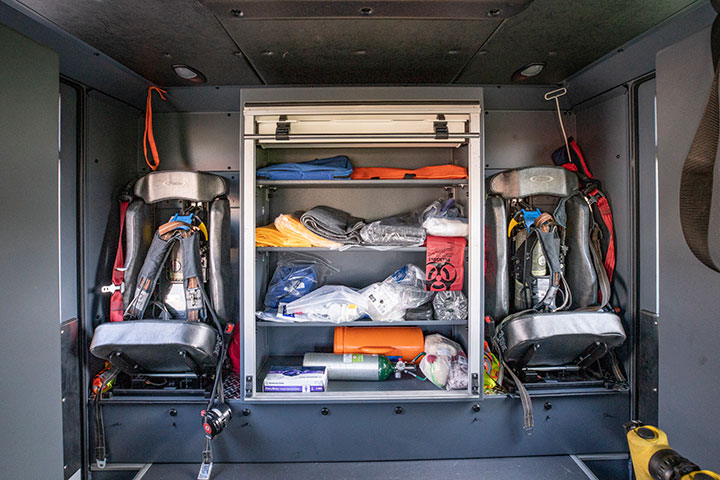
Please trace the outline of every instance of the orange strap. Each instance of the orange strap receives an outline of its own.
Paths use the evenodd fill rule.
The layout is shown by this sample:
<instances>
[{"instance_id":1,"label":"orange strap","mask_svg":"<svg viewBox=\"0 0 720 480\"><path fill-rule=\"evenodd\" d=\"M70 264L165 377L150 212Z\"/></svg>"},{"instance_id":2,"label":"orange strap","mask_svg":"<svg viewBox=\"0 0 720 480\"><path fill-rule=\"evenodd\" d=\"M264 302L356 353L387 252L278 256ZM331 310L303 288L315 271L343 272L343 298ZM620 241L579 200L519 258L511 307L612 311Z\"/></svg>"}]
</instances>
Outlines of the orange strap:
<instances>
[{"instance_id":1,"label":"orange strap","mask_svg":"<svg viewBox=\"0 0 720 480\"><path fill-rule=\"evenodd\" d=\"M152 92L156 90L163 100L167 100L163 94L167 92L166 91L154 86L148 87L148 92L146 106L145 127L143 143L144 154L147 165L154 171L159 167L159 158L153 133L152 122ZM152 163L148 158L147 145L149 143L154 162Z\"/></svg>"},{"instance_id":2,"label":"orange strap","mask_svg":"<svg viewBox=\"0 0 720 480\"><path fill-rule=\"evenodd\" d=\"M439 165L422 167L414 170L397 168L375 167L366 168L364 167L354 168L351 178L356 180L367 179L463 179L468 178L468 172L466 168L461 166L448 164L446 165Z\"/></svg>"}]
</instances>

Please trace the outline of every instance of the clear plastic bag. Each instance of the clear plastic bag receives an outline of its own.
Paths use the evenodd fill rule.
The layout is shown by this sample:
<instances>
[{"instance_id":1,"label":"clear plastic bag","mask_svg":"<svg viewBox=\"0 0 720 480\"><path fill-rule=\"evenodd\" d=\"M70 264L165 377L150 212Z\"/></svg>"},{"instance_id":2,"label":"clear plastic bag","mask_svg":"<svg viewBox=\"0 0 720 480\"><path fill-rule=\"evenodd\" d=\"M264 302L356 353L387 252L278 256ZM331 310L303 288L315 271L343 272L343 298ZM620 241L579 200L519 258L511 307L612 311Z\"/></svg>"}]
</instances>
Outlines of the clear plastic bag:
<instances>
[{"instance_id":1,"label":"clear plastic bag","mask_svg":"<svg viewBox=\"0 0 720 480\"><path fill-rule=\"evenodd\" d=\"M274 273L268 285L264 303L267 308L276 309L280 303L287 303L300 298L314 290L323 284L328 274L333 271L337 271L328 261L314 256L300 253L280 253Z\"/></svg>"},{"instance_id":2,"label":"clear plastic bag","mask_svg":"<svg viewBox=\"0 0 720 480\"><path fill-rule=\"evenodd\" d=\"M425 275L423 270L419 267L411 264L407 264L395 272L382 282L372 284L361 291L366 298L367 312L373 321L385 321L402 320L407 310L424 304L431 300L433 293L425 290Z\"/></svg>"},{"instance_id":3,"label":"clear plastic bag","mask_svg":"<svg viewBox=\"0 0 720 480\"><path fill-rule=\"evenodd\" d=\"M420 217L421 211L418 210L393 216L374 221L363 227L360 233L363 245L386 246L419 246L423 244L425 240L425 232L421 225Z\"/></svg>"},{"instance_id":4,"label":"clear plastic bag","mask_svg":"<svg viewBox=\"0 0 720 480\"><path fill-rule=\"evenodd\" d=\"M312 321L338 323L350 322L365 316L367 309L365 296L359 292L349 287L336 285L325 285L298 299L288 303L280 303L277 314L282 317L292 317L298 322L307 322Z\"/></svg>"},{"instance_id":5,"label":"clear plastic bag","mask_svg":"<svg viewBox=\"0 0 720 480\"><path fill-rule=\"evenodd\" d=\"M468 219L464 217L464 207L453 199L450 199L444 202L435 201L424 210L421 216L422 226L428 235L434 236L455 237L468 237Z\"/></svg>"},{"instance_id":6,"label":"clear plastic bag","mask_svg":"<svg viewBox=\"0 0 720 480\"><path fill-rule=\"evenodd\" d=\"M468 364L467 357L461 346L455 342L439 334L432 334L425 337L425 354L420 363L420 368L425 377L437 386L448 390L461 389L466 389L468 385Z\"/></svg>"},{"instance_id":7,"label":"clear plastic bag","mask_svg":"<svg viewBox=\"0 0 720 480\"><path fill-rule=\"evenodd\" d=\"M461 291L441 291L436 293L432 303L438 320L445 321L460 321L468 318L468 304L467 299Z\"/></svg>"}]
</instances>

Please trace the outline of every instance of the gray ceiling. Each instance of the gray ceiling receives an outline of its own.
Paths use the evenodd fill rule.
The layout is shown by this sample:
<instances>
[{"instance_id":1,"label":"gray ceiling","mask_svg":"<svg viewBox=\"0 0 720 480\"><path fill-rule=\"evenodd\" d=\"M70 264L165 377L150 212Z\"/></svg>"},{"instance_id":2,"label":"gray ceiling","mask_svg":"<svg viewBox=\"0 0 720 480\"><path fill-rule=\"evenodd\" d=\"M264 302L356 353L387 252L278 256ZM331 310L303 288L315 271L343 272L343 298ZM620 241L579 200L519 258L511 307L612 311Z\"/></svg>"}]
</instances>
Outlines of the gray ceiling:
<instances>
[{"instance_id":1,"label":"gray ceiling","mask_svg":"<svg viewBox=\"0 0 720 480\"><path fill-rule=\"evenodd\" d=\"M361 2L353 0L264 0L260 1L198 0L20 0L24 4L78 38L160 86L176 86L189 84L172 73L171 64L187 64L204 73L210 85L437 84L510 84L513 71L531 62L547 62L546 70L526 83L556 84L696 1L688 0L407 0ZM364 6L372 9L370 16L359 13Z\"/></svg>"}]
</instances>

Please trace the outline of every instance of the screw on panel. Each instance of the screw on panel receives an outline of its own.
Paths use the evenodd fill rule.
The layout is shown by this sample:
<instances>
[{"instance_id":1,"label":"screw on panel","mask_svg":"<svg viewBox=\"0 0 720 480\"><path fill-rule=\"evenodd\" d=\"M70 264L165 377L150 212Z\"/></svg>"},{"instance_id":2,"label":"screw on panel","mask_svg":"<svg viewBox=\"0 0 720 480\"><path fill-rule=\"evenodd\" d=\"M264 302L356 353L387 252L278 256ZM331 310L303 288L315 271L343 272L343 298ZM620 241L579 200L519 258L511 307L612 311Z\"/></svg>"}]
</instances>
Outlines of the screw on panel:
<instances>
[{"instance_id":1,"label":"screw on panel","mask_svg":"<svg viewBox=\"0 0 720 480\"><path fill-rule=\"evenodd\" d=\"M321 414L325 416L326 416L330 414L330 410L326 407L323 407L321 410Z\"/></svg>"},{"instance_id":2,"label":"screw on panel","mask_svg":"<svg viewBox=\"0 0 720 480\"><path fill-rule=\"evenodd\" d=\"M479 404L474 404L472 407L472 411L476 413L478 413L479 412L481 408Z\"/></svg>"},{"instance_id":3,"label":"screw on panel","mask_svg":"<svg viewBox=\"0 0 720 480\"><path fill-rule=\"evenodd\" d=\"M544 407L545 410L549 410L553 408L553 406L551 402L545 402Z\"/></svg>"},{"instance_id":4,"label":"screw on panel","mask_svg":"<svg viewBox=\"0 0 720 480\"><path fill-rule=\"evenodd\" d=\"M394 410L396 414L398 414L399 415L404 413L404 411L403 407L399 406L396 406Z\"/></svg>"},{"instance_id":5,"label":"screw on panel","mask_svg":"<svg viewBox=\"0 0 720 480\"><path fill-rule=\"evenodd\" d=\"M242 10L238 9L233 9L230 11L233 16L238 17L242 17L244 16L244 12Z\"/></svg>"},{"instance_id":6,"label":"screw on panel","mask_svg":"<svg viewBox=\"0 0 720 480\"><path fill-rule=\"evenodd\" d=\"M169 415L173 417L177 416L177 410L173 408L171 408L168 413L169 413Z\"/></svg>"},{"instance_id":7,"label":"screw on panel","mask_svg":"<svg viewBox=\"0 0 720 480\"><path fill-rule=\"evenodd\" d=\"M251 410L246 408L242 410L242 415L245 416L249 416L251 414Z\"/></svg>"}]
</instances>

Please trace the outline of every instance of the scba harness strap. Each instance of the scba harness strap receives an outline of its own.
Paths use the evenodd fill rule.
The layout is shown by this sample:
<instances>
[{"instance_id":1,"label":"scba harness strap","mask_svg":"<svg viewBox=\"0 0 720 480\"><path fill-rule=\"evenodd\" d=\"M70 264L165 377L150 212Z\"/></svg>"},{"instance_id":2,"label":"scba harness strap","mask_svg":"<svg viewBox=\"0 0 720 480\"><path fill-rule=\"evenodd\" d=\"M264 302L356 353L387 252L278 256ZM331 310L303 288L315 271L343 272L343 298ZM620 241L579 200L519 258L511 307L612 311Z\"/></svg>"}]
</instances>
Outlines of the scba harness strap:
<instances>
[{"instance_id":1,"label":"scba harness strap","mask_svg":"<svg viewBox=\"0 0 720 480\"><path fill-rule=\"evenodd\" d=\"M202 274L202 266L198 233L200 229L192 224L192 214L183 220L189 219L189 223L185 221L172 219L159 227L148 250L142 267L138 276L137 286L134 297L126 309L125 318L136 319L142 318L154 292L163 269L169 257L173 246L179 241L182 254L182 271L187 313L187 319L193 321L204 320L208 317L204 307L204 297L201 290Z\"/></svg>"}]
</instances>

